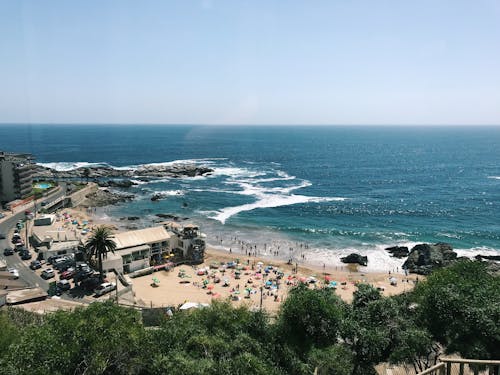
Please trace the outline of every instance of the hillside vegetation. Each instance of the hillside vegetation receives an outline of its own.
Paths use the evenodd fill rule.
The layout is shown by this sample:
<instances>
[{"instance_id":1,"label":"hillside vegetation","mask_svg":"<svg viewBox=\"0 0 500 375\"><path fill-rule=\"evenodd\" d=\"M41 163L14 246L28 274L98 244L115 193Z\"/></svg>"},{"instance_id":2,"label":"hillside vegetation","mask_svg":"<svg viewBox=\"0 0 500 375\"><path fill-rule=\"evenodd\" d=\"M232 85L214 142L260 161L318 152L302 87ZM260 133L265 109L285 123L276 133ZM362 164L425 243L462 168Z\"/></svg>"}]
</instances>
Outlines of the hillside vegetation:
<instances>
[{"instance_id":1,"label":"hillside vegetation","mask_svg":"<svg viewBox=\"0 0 500 375\"><path fill-rule=\"evenodd\" d=\"M3 309L0 314L0 374L201 374L205 375L272 374L312 374L316 369L318 374L361 375L373 374L375 365L381 362L408 363L420 370L433 364L440 351L456 353L468 358L500 359L500 279L488 273L484 263L465 261L435 272L417 286L413 292L394 297L384 297L370 285L360 285L351 305L342 301L330 290L313 290L303 286L294 289L276 317L271 319L264 311L252 312L245 308L234 308L228 303L220 302L196 311L175 313L173 317L166 317L156 329L148 329L143 326L139 312L109 303L94 303L87 307L68 312L61 311L41 316L13 308Z\"/></svg>"}]
</instances>

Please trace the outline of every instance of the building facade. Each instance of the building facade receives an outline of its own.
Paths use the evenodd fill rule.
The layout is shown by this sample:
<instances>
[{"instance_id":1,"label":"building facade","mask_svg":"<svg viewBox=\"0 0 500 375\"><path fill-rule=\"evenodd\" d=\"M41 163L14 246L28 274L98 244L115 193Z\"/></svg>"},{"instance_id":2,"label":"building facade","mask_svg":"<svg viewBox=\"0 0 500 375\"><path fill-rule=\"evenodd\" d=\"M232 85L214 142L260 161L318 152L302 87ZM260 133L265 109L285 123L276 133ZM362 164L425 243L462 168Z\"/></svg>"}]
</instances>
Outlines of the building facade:
<instances>
[{"instance_id":1,"label":"building facade","mask_svg":"<svg viewBox=\"0 0 500 375\"><path fill-rule=\"evenodd\" d=\"M33 182L32 177L33 172L32 167L33 157L28 154L19 154L7 153L0 151L0 202L4 203L25 198L32 192L32 186Z\"/></svg>"},{"instance_id":2,"label":"building facade","mask_svg":"<svg viewBox=\"0 0 500 375\"><path fill-rule=\"evenodd\" d=\"M204 259L205 245L204 237L197 226L190 224L183 226L174 222L167 222L160 226L149 228L118 233L113 236L116 246L114 253L108 253L106 257L103 261L103 268L108 271L113 269L120 273L130 273L146 269L153 266L159 266L169 261L186 261L192 264L197 264L202 263Z\"/></svg>"}]
</instances>

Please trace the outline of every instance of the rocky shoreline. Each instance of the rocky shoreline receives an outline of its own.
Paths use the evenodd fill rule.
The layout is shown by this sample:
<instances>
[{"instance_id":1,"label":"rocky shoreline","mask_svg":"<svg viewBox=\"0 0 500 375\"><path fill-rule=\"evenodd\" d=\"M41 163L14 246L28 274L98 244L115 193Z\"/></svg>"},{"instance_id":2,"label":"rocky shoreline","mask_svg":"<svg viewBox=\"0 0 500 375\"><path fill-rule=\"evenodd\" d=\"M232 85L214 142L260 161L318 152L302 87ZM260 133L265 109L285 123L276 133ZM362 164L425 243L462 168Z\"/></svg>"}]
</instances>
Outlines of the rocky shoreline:
<instances>
[{"instance_id":1,"label":"rocky shoreline","mask_svg":"<svg viewBox=\"0 0 500 375\"><path fill-rule=\"evenodd\" d=\"M459 257L450 244L444 243L431 244L423 243L415 245L410 251L408 247L400 246L393 246L385 249L393 257L401 259L406 258L401 269L406 269L409 273L413 273L423 275L428 275L436 269L448 266L460 260L470 260L469 258L463 257ZM478 255L474 258L480 261L487 262L491 272L496 274L500 273L500 256L494 256ZM367 266L369 261L368 257L356 253L352 253L347 256L340 258L341 262L349 264L357 264L363 266Z\"/></svg>"},{"instance_id":2,"label":"rocky shoreline","mask_svg":"<svg viewBox=\"0 0 500 375\"><path fill-rule=\"evenodd\" d=\"M118 178L125 179L135 178L143 181L158 178L175 178L205 176L210 175L214 170L208 167L194 164L181 164L161 165L145 165L137 168L123 169L116 169L104 166L82 167L65 171L60 171L38 165L34 165L33 177L36 179L75 179L84 181L89 180L114 179ZM113 182L107 181L107 186L126 187L131 187L134 183L123 179L121 182Z\"/></svg>"},{"instance_id":3,"label":"rocky shoreline","mask_svg":"<svg viewBox=\"0 0 500 375\"><path fill-rule=\"evenodd\" d=\"M101 188L87 195L86 196L84 201L79 205L85 207L102 207L115 204L129 201L135 198L135 195L123 193L113 192L106 189Z\"/></svg>"}]
</instances>

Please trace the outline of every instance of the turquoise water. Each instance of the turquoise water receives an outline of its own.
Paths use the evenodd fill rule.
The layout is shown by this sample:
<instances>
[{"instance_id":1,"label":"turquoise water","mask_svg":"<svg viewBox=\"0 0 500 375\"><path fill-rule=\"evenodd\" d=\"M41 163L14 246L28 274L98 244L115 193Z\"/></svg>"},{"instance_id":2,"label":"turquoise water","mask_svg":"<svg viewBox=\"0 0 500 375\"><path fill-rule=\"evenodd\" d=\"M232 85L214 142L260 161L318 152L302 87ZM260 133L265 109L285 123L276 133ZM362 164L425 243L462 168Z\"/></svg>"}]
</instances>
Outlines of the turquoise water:
<instances>
[{"instance_id":1,"label":"turquoise water","mask_svg":"<svg viewBox=\"0 0 500 375\"><path fill-rule=\"evenodd\" d=\"M382 249L388 245L443 241L470 253L500 250L500 127L225 127L203 126L74 126L17 125L0 127L0 149L33 153L39 163L60 169L99 164L119 167L184 160L212 167L216 173L208 177L159 180L140 184L128 190L137 195L134 201L104 210L101 214L111 216L141 216L140 226L151 225L156 213L169 213L199 222L210 241L234 250L242 249L240 241L255 243L263 253L279 249L281 257L306 255L308 261L336 263L338 255L356 250L370 254L382 254ZM154 192L163 192L168 198L157 202L150 202Z\"/></svg>"},{"instance_id":2,"label":"turquoise water","mask_svg":"<svg viewBox=\"0 0 500 375\"><path fill-rule=\"evenodd\" d=\"M36 188L43 189L47 189L53 186L49 183L39 183L35 185Z\"/></svg>"}]
</instances>

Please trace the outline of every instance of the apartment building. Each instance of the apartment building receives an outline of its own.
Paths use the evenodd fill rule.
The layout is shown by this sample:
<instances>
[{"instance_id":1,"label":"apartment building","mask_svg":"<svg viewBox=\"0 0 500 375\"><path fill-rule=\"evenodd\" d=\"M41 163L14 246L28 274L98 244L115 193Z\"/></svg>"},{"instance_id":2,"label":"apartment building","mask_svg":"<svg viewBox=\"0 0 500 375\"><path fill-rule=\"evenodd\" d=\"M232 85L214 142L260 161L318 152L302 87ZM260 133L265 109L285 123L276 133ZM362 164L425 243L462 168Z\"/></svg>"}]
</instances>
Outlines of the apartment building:
<instances>
[{"instance_id":1,"label":"apartment building","mask_svg":"<svg viewBox=\"0 0 500 375\"><path fill-rule=\"evenodd\" d=\"M0 202L4 203L25 198L32 192L32 172L33 174L32 163L34 159L31 154L17 154L0 151Z\"/></svg>"}]
</instances>

